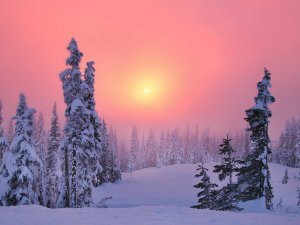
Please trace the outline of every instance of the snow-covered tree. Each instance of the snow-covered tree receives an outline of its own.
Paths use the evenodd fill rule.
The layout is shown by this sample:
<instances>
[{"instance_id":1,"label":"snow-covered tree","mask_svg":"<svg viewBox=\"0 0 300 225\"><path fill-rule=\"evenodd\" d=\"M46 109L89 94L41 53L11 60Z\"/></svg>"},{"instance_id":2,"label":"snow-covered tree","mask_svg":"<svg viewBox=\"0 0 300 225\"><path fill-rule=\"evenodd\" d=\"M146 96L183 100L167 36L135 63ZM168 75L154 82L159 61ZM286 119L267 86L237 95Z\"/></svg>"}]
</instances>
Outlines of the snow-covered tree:
<instances>
[{"instance_id":1,"label":"snow-covered tree","mask_svg":"<svg viewBox=\"0 0 300 225\"><path fill-rule=\"evenodd\" d=\"M243 160L245 160L250 153L251 143L251 141L249 131L250 130L246 129L244 135L244 147L240 158Z\"/></svg>"},{"instance_id":2,"label":"snow-covered tree","mask_svg":"<svg viewBox=\"0 0 300 225\"><path fill-rule=\"evenodd\" d=\"M73 37L67 49L71 53L65 62L72 68L67 68L59 75L63 86L64 100L67 106L65 111L66 123L64 130L64 137L63 144L61 147L65 154L65 166L63 180L64 184L60 186L58 206L63 207L81 207L93 205L92 196L93 181L96 180L97 166L99 163L99 153L96 146L94 125L91 122L92 113L90 109L90 98L86 98L87 88L89 81L83 81L79 66L83 54L79 51L76 40ZM93 70L90 66L89 70Z\"/></svg>"},{"instance_id":3,"label":"snow-covered tree","mask_svg":"<svg viewBox=\"0 0 300 225\"><path fill-rule=\"evenodd\" d=\"M89 129L92 136L92 138L94 142L95 152L96 154L93 155L93 161L94 161L93 165L90 165L90 171L92 179L94 186L98 186L99 182L97 174L101 173L103 169L101 165L101 158L104 150L102 149L101 130L101 126L104 126L101 124L101 120L98 115L95 109L95 105L96 105L94 93L95 73L95 68L93 67L94 63L95 62L91 61L86 63L87 67L85 70L84 78L84 82L82 83L85 106L90 112L90 124Z\"/></svg>"},{"instance_id":4,"label":"snow-covered tree","mask_svg":"<svg viewBox=\"0 0 300 225\"><path fill-rule=\"evenodd\" d=\"M293 119L287 121L286 124L284 132L281 133L276 150L275 155L276 162L277 162L283 165L291 167L296 167L297 162L300 158L297 153L299 149L298 142L300 139L300 137L298 137L300 131L298 123L297 123L295 118L291 118Z\"/></svg>"},{"instance_id":5,"label":"snow-covered tree","mask_svg":"<svg viewBox=\"0 0 300 225\"><path fill-rule=\"evenodd\" d=\"M165 153L165 138L164 133L165 132L161 131L160 138L159 142L157 155L156 160L156 167L159 168L163 166L164 166L163 161L165 157L164 155Z\"/></svg>"},{"instance_id":6,"label":"snow-covered tree","mask_svg":"<svg viewBox=\"0 0 300 225\"><path fill-rule=\"evenodd\" d=\"M38 198L41 194L37 184L37 179L41 174L41 166L42 164L36 152L32 138L33 130L33 115L37 110L29 108L28 109L25 96L21 94L19 103L16 110L16 115L12 118L16 120L15 135L10 147L11 151L5 153L3 163L0 169L0 205L8 206L15 205L19 205L38 204Z\"/></svg>"},{"instance_id":7,"label":"snow-covered tree","mask_svg":"<svg viewBox=\"0 0 300 225\"><path fill-rule=\"evenodd\" d=\"M180 143L180 139L178 129L174 129L172 132L171 139L171 143L170 160L170 165L180 164L183 163L184 159L183 158L183 149Z\"/></svg>"},{"instance_id":8,"label":"snow-covered tree","mask_svg":"<svg viewBox=\"0 0 300 225\"><path fill-rule=\"evenodd\" d=\"M117 163L117 158L116 153L118 149L118 144L116 132L111 126L110 132L108 138L108 147L106 163L104 166L108 182L114 183L115 182L121 179L121 174L119 165Z\"/></svg>"},{"instance_id":9,"label":"snow-covered tree","mask_svg":"<svg viewBox=\"0 0 300 225\"><path fill-rule=\"evenodd\" d=\"M205 161L205 159L204 152L201 152L201 146L199 136L199 127L197 126L196 125L194 134L192 136L191 140L191 144L189 154L188 162L191 163L200 163L198 162L204 163Z\"/></svg>"},{"instance_id":10,"label":"snow-covered tree","mask_svg":"<svg viewBox=\"0 0 300 225\"><path fill-rule=\"evenodd\" d=\"M204 165L199 165L197 169L198 172L199 170L199 173L195 175L196 178L200 178L200 182L192 187L199 189L200 189L199 193L197 194L198 200L198 204L194 206L192 206L192 208L203 209L214 209L215 207L214 202L216 198L217 194L217 191L213 188L215 188L219 185L212 183L211 184L210 178L207 174L208 169L203 166Z\"/></svg>"},{"instance_id":11,"label":"snow-covered tree","mask_svg":"<svg viewBox=\"0 0 300 225\"><path fill-rule=\"evenodd\" d=\"M42 113L40 112L39 111L37 119L34 119L34 123L33 138L34 143L36 147L36 151L38 154L43 163L44 163L45 159L46 145L46 133L44 123L44 118Z\"/></svg>"},{"instance_id":12,"label":"snow-covered tree","mask_svg":"<svg viewBox=\"0 0 300 225\"><path fill-rule=\"evenodd\" d=\"M147 167L147 160L146 156L147 157L146 147L144 135L143 133L141 141L139 145L138 153L137 168L138 169L142 169Z\"/></svg>"},{"instance_id":13,"label":"snow-covered tree","mask_svg":"<svg viewBox=\"0 0 300 225\"><path fill-rule=\"evenodd\" d=\"M150 131L147 141L146 148L146 167L155 167L156 165L156 147L157 147L155 139L153 130L151 128Z\"/></svg>"},{"instance_id":14,"label":"snow-covered tree","mask_svg":"<svg viewBox=\"0 0 300 225\"><path fill-rule=\"evenodd\" d=\"M210 131L207 127L207 129L203 130L201 136L202 152L202 161L204 162L208 161L210 156L212 155L211 152L211 142Z\"/></svg>"},{"instance_id":15,"label":"snow-covered tree","mask_svg":"<svg viewBox=\"0 0 300 225\"><path fill-rule=\"evenodd\" d=\"M221 181L225 180L226 177L229 177L229 186L233 185L232 184L232 179L233 173L237 171L237 166L236 168L237 160L232 156L235 151L232 147L231 144L232 139L229 138L227 134L227 138L225 138L220 146L220 155L223 155L223 163L215 166L215 168L213 172L218 173L219 173L219 180Z\"/></svg>"},{"instance_id":16,"label":"snow-covered tree","mask_svg":"<svg viewBox=\"0 0 300 225\"><path fill-rule=\"evenodd\" d=\"M288 169L286 167L284 176L282 180L282 184L287 184L289 179L288 173Z\"/></svg>"},{"instance_id":17,"label":"snow-covered tree","mask_svg":"<svg viewBox=\"0 0 300 225\"><path fill-rule=\"evenodd\" d=\"M103 166L101 170L98 170L97 175L97 182L95 186L98 186L104 183L105 183L109 182L107 176L106 168L105 167L109 152L108 151L108 133L106 121L103 119L101 123L100 131L101 149L101 155L99 161L100 165L102 165Z\"/></svg>"},{"instance_id":18,"label":"snow-covered tree","mask_svg":"<svg viewBox=\"0 0 300 225\"><path fill-rule=\"evenodd\" d=\"M191 134L189 126L187 126L185 132L183 139L184 157L184 162L190 162L190 155L192 142L191 139Z\"/></svg>"},{"instance_id":19,"label":"snow-covered tree","mask_svg":"<svg viewBox=\"0 0 300 225\"><path fill-rule=\"evenodd\" d=\"M60 179L62 174L61 173L59 153L58 152L60 144L60 140L61 136L60 131L58 118L56 106L56 102L53 108L52 115L50 132L47 147L45 162L46 168L45 166L46 176L46 206L52 208L54 208L56 205L57 196L58 192L59 179Z\"/></svg>"},{"instance_id":20,"label":"snow-covered tree","mask_svg":"<svg viewBox=\"0 0 300 225\"><path fill-rule=\"evenodd\" d=\"M41 175L38 179L38 183L41 194L42 193L40 197L39 198L40 204L44 206L46 205L45 200L45 173L46 175L45 166L45 162L46 142L46 133L44 125L44 121L43 114L40 112L37 119L34 118L34 122L33 127L34 127L33 132L33 139L36 151L42 163L41 171Z\"/></svg>"},{"instance_id":21,"label":"snow-covered tree","mask_svg":"<svg viewBox=\"0 0 300 225\"><path fill-rule=\"evenodd\" d=\"M128 154L126 148L126 147L123 141L121 141L120 146L118 150L119 161L120 167L121 172L126 172L128 167Z\"/></svg>"},{"instance_id":22,"label":"snow-covered tree","mask_svg":"<svg viewBox=\"0 0 300 225\"><path fill-rule=\"evenodd\" d=\"M14 121L15 120L11 119L10 118L9 123L6 136L7 138L8 143L9 145L11 144L14 137L14 133L15 127Z\"/></svg>"},{"instance_id":23,"label":"snow-covered tree","mask_svg":"<svg viewBox=\"0 0 300 225\"><path fill-rule=\"evenodd\" d=\"M128 172L131 172L138 169L138 159L139 145L139 141L137 129L135 126L133 126L132 131L130 145L129 153L128 166Z\"/></svg>"},{"instance_id":24,"label":"snow-covered tree","mask_svg":"<svg viewBox=\"0 0 300 225\"><path fill-rule=\"evenodd\" d=\"M268 105L276 101L269 91L271 84L270 82L271 78L269 71L265 69L262 81L257 83L258 94L255 98L255 105L246 111L247 117L244 119L249 123L249 127L251 142L251 148L250 153L244 162L239 174L239 182L241 189L240 198L244 201L253 200L264 196L267 209L272 209L272 202L271 200L273 196L270 181L270 173L268 165L268 157L271 153L271 150L269 146L270 142L269 135L268 136L269 119L272 115Z\"/></svg>"},{"instance_id":25,"label":"snow-covered tree","mask_svg":"<svg viewBox=\"0 0 300 225\"><path fill-rule=\"evenodd\" d=\"M8 149L9 148L8 145L7 139L5 138L2 125L3 120L2 115L2 103L0 99L0 167L1 165L3 160L3 156L4 154Z\"/></svg>"},{"instance_id":26,"label":"snow-covered tree","mask_svg":"<svg viewBox=\"0 0 300 225\"><path fill-rule=\"evenodd\" d=\"M223 187L219 190L218 191L217 197L215 201L216 206L215 209L218 210L224 210L222 211L228 210L232 211L236 210L240 210L240 209L237 205L237 201L238 187L237 185L233 183L232 178L234 172L238 171L237 165L236 167L237 161L233 156L233 155L235 151L232 147L231 144L232 139L230 139L227 134L227 138L225 138L220 146L220 155L224 155L222 159L223 163L215 166L215 168L213 172L219 173L219 180L221 181L225 180L226 177L229 177L229 183Z\"/></svg>"}]
</instances>

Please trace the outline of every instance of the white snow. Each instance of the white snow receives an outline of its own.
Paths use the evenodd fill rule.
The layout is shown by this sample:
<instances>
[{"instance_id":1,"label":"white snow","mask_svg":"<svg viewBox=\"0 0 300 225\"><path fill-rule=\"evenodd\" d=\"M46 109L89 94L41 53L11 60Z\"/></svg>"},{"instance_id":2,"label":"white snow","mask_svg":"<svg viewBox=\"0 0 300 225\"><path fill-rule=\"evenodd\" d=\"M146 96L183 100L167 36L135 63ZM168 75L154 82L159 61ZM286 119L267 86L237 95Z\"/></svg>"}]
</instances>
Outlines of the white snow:
<instances>
[{"instance_id":1,"label":"white snow","mask_svg":"<svg viewBox=\"0 0 300 225\"><path fill-rule=\"evenodd\" d=\"M294 181L293 175L299 173L300 169L292 168L288 168L289 174L289 180L287 184L281 183L286 167L275 164L270 164L271 178L271 182L274 188L274 211L269 211L264 209L264 203L263 199L256 200L241 204L245 209L240 212L221 212L206 210L191 209L190 206L196 203L196 196L197 190L192 187L197 182L197 178L193 177L196 172L197 165L189 164L185 165L178 165L159 168L149 168L129 173L123 174L123 181L117 184L107 184L95 189L94 193L95 203L105 197L112 196L112 200L108 202L108 208L55 209L48 209L44 207L33 205L28 206L6 207L0 207L0 225L7 225L76 225L166 225L231 225L235 224L242 225L300 225L300 207L297 207L297 185L300 186L300 181ZM281 209L277 209L276 205L281 197L283 201ZM217 175L212 175L211 180L217 183ZM214 164L210 163L206 165L211 171Z\"/></svg>"}]
</instances>

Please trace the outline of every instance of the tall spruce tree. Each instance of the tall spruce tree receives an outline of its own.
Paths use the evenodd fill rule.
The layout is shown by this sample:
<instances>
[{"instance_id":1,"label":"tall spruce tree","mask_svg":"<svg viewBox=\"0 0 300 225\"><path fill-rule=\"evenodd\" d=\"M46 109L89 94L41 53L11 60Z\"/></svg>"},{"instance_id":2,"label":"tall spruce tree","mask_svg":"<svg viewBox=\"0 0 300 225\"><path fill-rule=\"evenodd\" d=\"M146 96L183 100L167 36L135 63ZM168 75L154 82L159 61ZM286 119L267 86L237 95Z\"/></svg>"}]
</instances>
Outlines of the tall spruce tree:
<instances>
[{"instance_id":1,"label":"tall spruce tree","mask_svg":"<svg viewBox=\"0 0 300 225\"><path fill-rule=\"evenodd\" d=\"M41 176L37 178L38 180L38 184L40 191L41 195L39 196L39 200L40 204L44 206L46 205L45 186L45 177L46 173L45 168L45 163L46 143L46 133L44 125L44 120L43 115L40 111L37 118L34 117L33 130L33 139L36 151L42 163L41 172Z\"/></svg>"},{"instance_id":2,"label":"tall spruce tree","mask_svg":"<svg viewBox=\"0 0 300 225\"><path fill-rule=\"evenodd\" d=\"M189 154L189 160L188 158L189 163L194 163L194 164L199 162L203 162L205 161L203 155L205 154L201 154L200 142L199 137L199 129L198 124L195 128L195 131L193 135L192 134L191 142L191 146Z\"/></svg>"},{"instance_id":3,"label":"tall spruce tree","mask_svg":"<svg viewBox=\"0 0 300 225\"><path fill-rule=\"evenodd\" d=\"M200 189L199 193L197 194L198 200L198 204L194 206L192 206L192 208L203 209L215 209L215 202L217 195L217 191L213 189L215 188L219 185L212 183L211 184L210 178L207 174L208 169L203 166L203 164L198 166L197 171L199 171L199 173L195 175L196 178L200 178L200 182L192 187L199 189Z\"/></svg>"},{"instance_id":4,"label":"tall spruce tree","mask_svg":"<svg viewBox=\"0 0 300 225\"><path fill-rule=\"evenodd\" d=\"M121 172L126 172L128 167L128 155L125 145L123 141L121 141L120 146L118 149L118 154L120 162L120 168Z\"/></svg>"},{"instance_id":5,"label":"tall spruce tree","mask_svg":"<svg viewBox=\"0 0 300 225\"><path fill-rule=\"evenodd\" d=\"M100 165L102 165L103 166L101 170L98 170L97 175L97 181L96 186L98 186L104 183L109 182L107 177L107 173L105 165L107 164L108 154L108 132L106 123L104 119L103 119L101 123L100 131L101 145L101 151L102 149L100 160L99 158Z\"/></svg>"},{"instance_id":6,"label":"tall spruce tree","mask_svg":"<svg viewBox=\"0 0 300 225\"><path fill-rule=\"evenodd\" d=\"M93 162L90 166L90 172L94 186L98 186L99 182L97 174L101 173L103 169L100 162L104 149L102 148L101 133L101 127L104 124L101 124L101 120L98 115L95 108L96 105L94 93L95 74L94 61L90 61L86 63L87 66L85 70L84 77L84 81L82 85L83 86L84 100L86 108L90 111L90 127L89 127L94 143L95 150L95 154L92 156Z\"/></svg>"},{"instance_id":7,"label":"tall spruce tree","mask_svg":"<svg viewBox=\"0 0 300 225\"><path fill-rule=\"evenodd\" d=\"M147 157L146 151L146 147L144 134L143 133L141 140L139 144L138 154L137 165L137 169L142 169L147 167L147 160L146 155Z\"/></svg>"},{"instance_id":8,"label":"tall spruce tree","mask_svg":"<svg viewBox=\"0 0 300 225\"><path fill-rule=\"evenodd\" d=\"M146 167L155 167L156 165L156 143L153 130L151 128L150 131L147 141L146 148Z\"/></svg>"},{"instance_id":9,"label":"tall spruce tree","mask_svg":"<svg viewBox=\"0 0 300 225\"><path fill-rule=\"evenodd\" d=\"M166 145L165 140L165 136L163 131L161 131L160 138L159 142L157 155L156 160L156 167L159 168L165 165L163 163L165 156L164 157L165 152L165 147Z\"/></svg>"},{"instance_id":10,"label":"tall spruce tree","mask_svg":"<svg viewBox=\"0 0 300 225\"><path fill-rule=\"evenodd\" d=\"M183 149L180 142L182 140L180 140L178 128L177 128L172 131L171 139L171 143L170 160L170 165L180 164L183 163L184 157Z\"/></svg>"},{"instance_id":11,"label":"tall spruce tree","mask_svg":"<svg viewBox=\"0 0 300 225\"><path fill-rule=\"evenodd\" d=\"M33 130L33 115L37 110L29 108L28 109L25 96L21 94L19 103L16 110L16 115L12 118L16 120L15 135L10 147L11 151L7 152L4 157L4 161L0 169L0 186L2 187L0 190L0 205L8 206L17 205L39 204L38 198L41 194L37 184L37 179L41 174L41 169L42 163L36 152L32 138Z\"/></svg>"},{"instance_id":12,"label":"tall spruce tree","mask_svg":"<svg viewBox=\"0 0 300 225\"><path fill-rule=\"evenodd\" d=\"M53 108L52 115L50 132L47 146L46 159L45 157L46 167L46 206L52 208L54 208L56 205L57 196L58 192L59 179L60 179L62 174L61 173L59 153L58 152L60 144L60 138L61 138L58 118L56 106L56 102Z\"/></svg>"},{"instance_id":13,"label":"tall spruce tree","mask_svg":"<svg viewBox=\"0 0 300 225\"><path fill-rule=\"evenodd\" d=\"M117 163L117 158L116 153L118 149L118 144L116 132L111 126L110 132L108 138L108 151L105 168L106 170L106 175L108 182L114 183L115 182L121 179L121 174L119 165Z\"/></svg>"},{"instance_id":14,"label":"tall spruce tree","mask_svg":"<svg viewBox=\"0 0 300 225\"><path fill-rule=\"evenodd\" d=\"M246 111L246 116L245 120L249 123L249 129L251 141L251 148L250 153L244 161L239 173L239 178L238 180L241 188L240 199L246 201L264 197L265 199L265 205L267 209L272 209L272 202L271 200L273 196L272 191L272 187L270 181L270 173L268 165L268 157L271 153L271 150L269 146L270 142L269 135L268 136L269 119L272 115L268 105L276 101L269 91L271 85L271 73L265 68L263 80L257 84L258 93L255 99L255 105Z\"/></svg>"},{"instance_id":15,"label":"tall spruce tree","mask_svg":"<svg viewBox=\"0 0 300 225\"><path fill-rule=\"evenodd\" d=\"M85 93L86 93L86 83L83 81L79 66L83 54L79 51L76 40L73 37L67 49L71 53L66 62L66 64L72 67L64 70L60 75L62 83L64 95L64 100L67 106L65 113L66 119L66 123L64 131L64 139L62 149L65 155L64 184L65 188L61 188L58 206L64 207L71 207L75 208L80 207L89 206L93 204L92 197L92 193L93 183L96 171L94 169L96 164L99 162L98 157L93 126L91 122L92 113L89 109Z\"/></svg>"},{"instance_id":16,"label":"tall spruce tree","mask_svg":"<svg viewBox=\"0 0 300 225\"><path fill-rule=\"evenodd\" d=\"M138 158L139 146L139 142L137 128L134 126L133 125L132 131L130 145L129 155L128 164L128 172L133 172L133 171L138 169Z\"/></svg>"}]
</instances>

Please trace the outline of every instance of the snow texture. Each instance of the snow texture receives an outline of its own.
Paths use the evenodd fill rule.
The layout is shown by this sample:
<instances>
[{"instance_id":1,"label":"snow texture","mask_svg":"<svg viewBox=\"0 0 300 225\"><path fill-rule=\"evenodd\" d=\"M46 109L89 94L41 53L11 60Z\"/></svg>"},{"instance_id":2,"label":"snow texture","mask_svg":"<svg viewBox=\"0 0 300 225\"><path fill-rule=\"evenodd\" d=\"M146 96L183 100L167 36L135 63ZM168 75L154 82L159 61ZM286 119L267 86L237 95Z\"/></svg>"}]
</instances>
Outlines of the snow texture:
<instances>
[{"instance_id":1,"label":"snow texture","mask_svg":"<svg viewBox=\"0 0 300 225\"><path fill-rule=\"evenodd\" d=\"M286 167L275 164L270 164L270 169L272 173L272 184L274 188L274 202L277 203L282 197L283 201L281 210L270 211L265 209L263 198L256 200L247 202L242 205L244 210L240 212L222 212L207 210L191 209L190 206L196 203L196 196L197 190L192 187L198 180L192 176L196 173L197 165L188 165L184 164L158 168L149 168L129 173L123 174L123 182L116 184L107 184L95 189L95 196L98 200L106 196L113 196L112 200L107 207L119 207L117 208L110 208L50 209L36 205L12 207L0 207L0 225L44 225L48 224L55 225L97 225L101 224L110 225L195 225L203 224L208 225L231 225L235 224L244 225L280 225L284 224L289 225L298 225L300 220L300 208L296 206L297 202L297 186L300 182L294 180L285 185L281 184L282 175ZM216 174L210 174L213 182L218 182L218 178ZM291 174L299 172L299 169L289 168ZM210 163L205 165L212 171L214 164Z\"/></svg>"}]
</instances>

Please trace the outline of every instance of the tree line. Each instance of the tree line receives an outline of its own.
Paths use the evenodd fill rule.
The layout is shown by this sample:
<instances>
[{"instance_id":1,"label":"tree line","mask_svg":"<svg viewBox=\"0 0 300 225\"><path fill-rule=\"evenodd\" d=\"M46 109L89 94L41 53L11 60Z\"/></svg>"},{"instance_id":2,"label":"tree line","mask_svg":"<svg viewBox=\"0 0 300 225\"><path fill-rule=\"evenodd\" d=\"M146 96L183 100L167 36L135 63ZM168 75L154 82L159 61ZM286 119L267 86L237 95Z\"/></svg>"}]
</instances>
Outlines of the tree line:
<instances>
[{"instance_id":1,"label":"tree line","mask_svg":"<svg viewBox=\"0 0 300 225\"><path fill-rule=\"evenodd\" d=\"M74 208L98 205L92 201L92 189L106 182L115 182L121 179L121 173L116 161L116 135L112 128L109 133L104 119L100 119L95 109L94 86L94 61L87 62L87 67L82 75L79 66L83 54L79 51L76 40L72 39L67 49L71 53L66 62L67 68L60 74L66 107L65 113L66 121L63 131L61 132L55 104L53 108L50 132L45 132L42 113L34 120L35 109L28 107L25 95L20 93L20 99L16 111L16 115L12 118L14 122L11 121L6 139L1 125L2 119L1 113L2 105L0 104L0 158L2 162L0 168L0 206L38 204L52 208L59 207L70 207Z\"/></svg>"}]
</instances>

